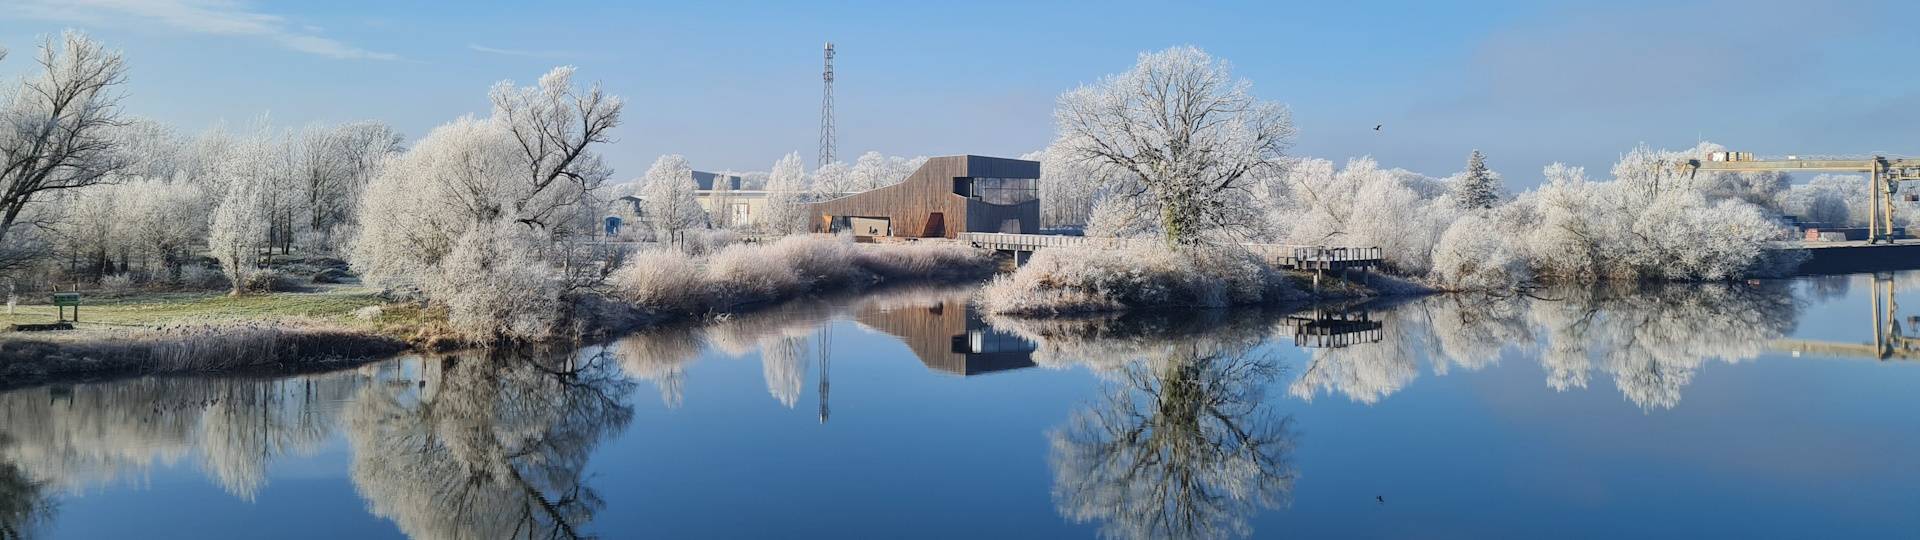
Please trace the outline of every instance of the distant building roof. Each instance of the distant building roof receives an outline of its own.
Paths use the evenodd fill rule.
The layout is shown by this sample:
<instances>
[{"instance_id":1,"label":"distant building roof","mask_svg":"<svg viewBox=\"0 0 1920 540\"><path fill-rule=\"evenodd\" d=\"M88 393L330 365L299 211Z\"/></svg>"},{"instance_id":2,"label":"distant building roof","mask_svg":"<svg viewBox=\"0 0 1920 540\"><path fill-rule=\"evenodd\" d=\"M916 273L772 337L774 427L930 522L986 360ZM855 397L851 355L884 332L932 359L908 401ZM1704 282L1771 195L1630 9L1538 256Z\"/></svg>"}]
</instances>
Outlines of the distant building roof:
<instances>
[{"instance_id":1,"label":"distant building roof","mask_svg":"<svg viewBox=\"0 0 1920 540\"><path fill-rule=\"evenodd\" d=\"M737 175L715 173L695 170L692 174L698 190L715 190L716 184L724 186L720 189L737 190L742 188L743 178Z\"/></svg>"}]
</instances>

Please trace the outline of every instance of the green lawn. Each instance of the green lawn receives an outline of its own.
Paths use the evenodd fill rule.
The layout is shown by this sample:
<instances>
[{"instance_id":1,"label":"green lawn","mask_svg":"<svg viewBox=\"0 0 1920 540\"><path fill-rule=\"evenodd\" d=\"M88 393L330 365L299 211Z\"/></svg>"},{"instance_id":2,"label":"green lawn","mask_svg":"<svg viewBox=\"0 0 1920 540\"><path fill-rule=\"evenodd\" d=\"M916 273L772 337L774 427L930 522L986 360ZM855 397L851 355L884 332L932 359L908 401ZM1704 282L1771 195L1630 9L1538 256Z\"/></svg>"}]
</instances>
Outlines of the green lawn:
<instances>
[{"instance_id":1,"label":"green lawn","mask_svg":"<svg viewBox=\"0 0 1920 540\"><path fill-rule=\"evenodd\" d=\"M296 319L333 322L355 326L371 326L370 322L357 320L352 314L356 309L384 304L371 290L360 287L341 287L312 292L259 294L235 297L217 292L132 293L121 295L83 293L80 319L85 326L158 326L187 323L232 322L253 322ZM11 316L0 310L0 324L53 322L57 316L48 296L24 297Z\"/></svg>"}]
</instances>

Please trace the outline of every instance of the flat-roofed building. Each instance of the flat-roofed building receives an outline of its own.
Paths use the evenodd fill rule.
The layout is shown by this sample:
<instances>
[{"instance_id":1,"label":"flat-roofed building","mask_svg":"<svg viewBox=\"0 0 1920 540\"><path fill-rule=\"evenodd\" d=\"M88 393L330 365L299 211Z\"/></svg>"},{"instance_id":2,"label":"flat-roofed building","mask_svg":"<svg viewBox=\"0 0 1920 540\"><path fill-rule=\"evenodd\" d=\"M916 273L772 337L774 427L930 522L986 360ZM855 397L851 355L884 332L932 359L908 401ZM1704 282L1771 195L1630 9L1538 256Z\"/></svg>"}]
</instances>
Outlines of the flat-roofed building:
<instances>
[{"instance_id":1,"label":"flat-roofed building","mask_svg":"<svg viewBox=\"0 0 1920 540\"><path fill-rule=\"evenodd\" d=\"M812 227L815 232L846 232L857 236L927 238L955 238L961 232L1039 233L1039 206L1037 184L1040 174L1040 162L970 155L932 157L902 182L811 204Z\"/></svg>"}]
</instances>

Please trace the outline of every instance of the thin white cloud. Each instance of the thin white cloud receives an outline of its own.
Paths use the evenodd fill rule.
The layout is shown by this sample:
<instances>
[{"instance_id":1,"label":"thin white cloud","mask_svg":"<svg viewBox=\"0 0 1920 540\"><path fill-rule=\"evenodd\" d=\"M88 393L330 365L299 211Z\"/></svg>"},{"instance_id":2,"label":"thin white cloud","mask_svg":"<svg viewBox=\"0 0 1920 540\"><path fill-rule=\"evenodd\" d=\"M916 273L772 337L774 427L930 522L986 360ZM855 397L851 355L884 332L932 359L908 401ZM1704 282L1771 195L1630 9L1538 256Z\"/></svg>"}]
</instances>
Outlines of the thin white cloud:
<instances>
[{"instance_id":1,"label":"thin white cloud","mask_svg":"<svg viewBox=\"0 0 1920 540\"><path fill-rule=\"evenodd\" d=\"M496 48L478 44L469 44L468 49L475 51L485 53L501 55L526 57L541 58L550 58L570 56L571 53L560 51L533 51L510 49Z\"/></svg>"},{"instance_id":2,"label":"thin white cloud","mask_svg":"<svg viewBox=\"0 0 1920 540\"><path fill-rule=\"evenodd\" d=\"M318 27L294 23L281 16L253 11L244 1L234 0L0 0L0 11L28 18L85 24L156 25L180 31L199 34L252 37L269 40L291 50L333 58L350 59L399 60L397 55L358 48L320 35Z\"/></svg>"}]
</instances>

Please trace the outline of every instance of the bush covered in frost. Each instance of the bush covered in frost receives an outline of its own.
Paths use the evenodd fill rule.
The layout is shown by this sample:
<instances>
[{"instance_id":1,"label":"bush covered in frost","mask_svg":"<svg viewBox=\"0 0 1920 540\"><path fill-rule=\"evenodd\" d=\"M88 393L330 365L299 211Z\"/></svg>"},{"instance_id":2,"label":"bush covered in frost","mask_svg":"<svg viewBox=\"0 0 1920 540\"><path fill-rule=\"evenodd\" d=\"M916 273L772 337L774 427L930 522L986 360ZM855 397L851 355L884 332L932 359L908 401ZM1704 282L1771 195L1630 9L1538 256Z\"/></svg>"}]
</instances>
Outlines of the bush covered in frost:
<instances>
[{"instance_id":1,"label":"bush covered in frost","mask_svg":"<svg viewBox=\"0 0 1920 540\"><path fill-rule=\"evenodd\" d=\"M730 311L746 305L790 299L816 291L858 288L890 281L979 279L991 273L994 263L990 253L957 243L927 242L899 245L857 245L843 237L790 236L768 244L733 244L703 259L661 249L633 254L609 278L613 295L646 311L667 316Z\"/></svg>"},{"instance_id":2,"label":"bush covered in frost","mask_svg":"<svg viewBox=\"0 0 1920 540\"><path fill-rule=\"evenodd\" d=\"M989 313L1034 315L1103 312L1145 307L1219 307L1285 300L1297 294L1284 277L1250 253L1220 248L1167 249L1158 245L1130 244L1126 247L1090 246L1040 249L1022 269L996 279L981 291L979 303Z\"/></svg>"},{"instance_id":3,"label":"bush covered in frost","mask_svg":"<svg viewBox=\"0 0 1920 540\"><path fill-rule=\"evenodd\" d=\"M1453 289L1502 289L1536 284L1605 281L1708 281L1780 275L1789 272L1805 257L1797 252L1769 249L1773 242L1790 238L1792 232L1779 218L1784 208L1804 211L1823 219L1846 219L1846 208L1835 208L1841 181L1826 179L1811 187L1787 189L1783 174L1688 172L1677 164L1722 148L1706 143L1686 151L1658 151L1642 146L1625 155L1612 169L1612 181L1588 181L1583 169L1557 164L1545 168L1543 185L1490 208L1461 211L1444 188L1447 182L1396 169L1383 169L1368 159L1356 159L1337 171L1328 160L1298 160L1283 177L1270 180L1259 198L1274 214L1269 238L1287 244L1380 246L1391 269Z\"/></svg>"}]
</instances>

